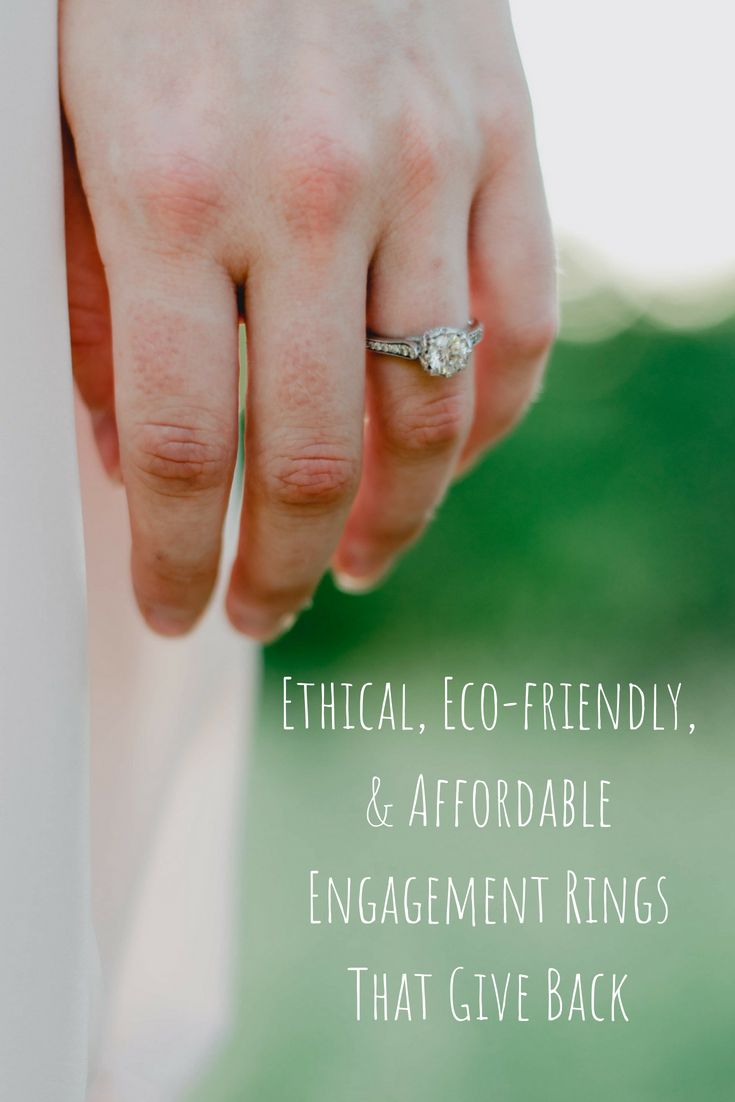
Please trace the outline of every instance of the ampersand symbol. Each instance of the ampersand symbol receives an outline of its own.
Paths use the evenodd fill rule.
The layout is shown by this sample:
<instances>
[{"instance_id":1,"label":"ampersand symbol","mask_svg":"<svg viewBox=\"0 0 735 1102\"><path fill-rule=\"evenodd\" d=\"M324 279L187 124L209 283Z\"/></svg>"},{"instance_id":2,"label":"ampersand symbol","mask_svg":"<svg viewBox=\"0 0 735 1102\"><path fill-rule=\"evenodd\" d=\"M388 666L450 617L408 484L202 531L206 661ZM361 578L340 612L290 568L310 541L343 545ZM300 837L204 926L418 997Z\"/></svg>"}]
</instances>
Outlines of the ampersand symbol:
<instances>
[{"instance_id":1,"label":"ampersand symbol","mask_svg":"<svg viewBox=\"0 0 735 1102\"><path fill-rule=\"evenodd\" d=\"M367 810L367 820L370 826L374 828L378 828L383 827L392 828L393 824L388 821L389 817L388 812L394 806L390 803L382 805L382 814L377 799L381 784L381 779L378 777L372 777L372 795Z\"/></svg>"}]
</instances>

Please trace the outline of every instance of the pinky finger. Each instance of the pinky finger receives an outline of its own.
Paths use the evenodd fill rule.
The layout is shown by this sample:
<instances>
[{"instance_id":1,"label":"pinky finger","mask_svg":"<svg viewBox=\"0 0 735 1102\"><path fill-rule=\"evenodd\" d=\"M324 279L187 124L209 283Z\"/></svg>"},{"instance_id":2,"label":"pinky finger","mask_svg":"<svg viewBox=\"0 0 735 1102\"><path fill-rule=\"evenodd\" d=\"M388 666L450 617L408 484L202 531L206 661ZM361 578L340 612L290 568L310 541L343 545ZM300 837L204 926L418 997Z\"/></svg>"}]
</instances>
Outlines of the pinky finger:
<instances>
[{"instance_id":1,"label":"pinky finger","mask_svg":"<svg viewBox=\"0 0 735 1102\"><path fill-rule=\"evenodd\" d=\"M505 164L479 194L475 202L470 229L470 271L473 314L484 321L487 337L476 349L475 419L457 468L464 471L515 425L539 390L546 362L557 331L556 260L543 187L534 150Z\"/></svg>"}]
</instances>

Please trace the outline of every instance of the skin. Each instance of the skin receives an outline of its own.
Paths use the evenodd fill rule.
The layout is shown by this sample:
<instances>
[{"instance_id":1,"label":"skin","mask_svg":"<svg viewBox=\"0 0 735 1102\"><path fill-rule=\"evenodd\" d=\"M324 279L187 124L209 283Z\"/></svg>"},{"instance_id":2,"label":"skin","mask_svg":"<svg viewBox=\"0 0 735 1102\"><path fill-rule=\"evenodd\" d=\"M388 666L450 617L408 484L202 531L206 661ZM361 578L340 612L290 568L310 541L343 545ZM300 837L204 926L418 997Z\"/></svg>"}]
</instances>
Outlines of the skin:
<instances>
[{"instance_id":1,"label":"skin","mask_svg":"<svg viewBox=\"0 0 735 1102\"><path fill-rule=\"evenodd\" d=\"M131 519L133 584L141 611L155 631L186 633L207 606L218 570L222 527L236 458L238 406L237 287L243 288L248 338L246 473L239 551L228 588L227 612L238 630L266 642L285 630L330 565L345 588L359 590L374 584L421 531L456 474L513 427L536 392L556 329L555 259L535 146L531 110L506 4L497 0L291 0L62 0L60 18L62 95L65 115L67 248L74 370L107 470L124 481ZM428 377L417 364L364 353L364 329L391 335L415 333L437 325L464 325L469 315L483 320L488 333L469 370L451 379Z\"/></svg>"}]
</instances>

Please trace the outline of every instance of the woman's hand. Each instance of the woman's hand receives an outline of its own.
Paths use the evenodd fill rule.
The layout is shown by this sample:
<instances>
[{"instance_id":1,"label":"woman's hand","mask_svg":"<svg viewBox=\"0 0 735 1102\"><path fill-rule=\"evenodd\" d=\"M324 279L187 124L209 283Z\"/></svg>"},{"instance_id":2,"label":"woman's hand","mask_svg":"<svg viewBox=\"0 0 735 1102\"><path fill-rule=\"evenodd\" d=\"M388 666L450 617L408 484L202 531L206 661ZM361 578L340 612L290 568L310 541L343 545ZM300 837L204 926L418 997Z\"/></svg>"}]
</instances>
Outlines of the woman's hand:
<instances>
[{"instance_id":1,"label":"woman's hand","mask_svg":"<svg viewBox=\"0 0 735 1102\"><path fill-rule=\"evenodd\" d=\"M67 149L67 214L71 324L76 379L92 414L102 457L111 473L119 467L127 491L133 536L132 571L138 603L152 627L169 635L186 631L203 611L213 588L237 446L238 370L236 286L243 285L248 339L246 474L240 547L227 598L229 617L240 630L263 641L276 636L307 601L330 562L346 587L363 588L379 577L422 529L455 473L512 426L536 391L556 326L553 250L535 148L531 114L506 3L496 0L164 0L61 0L61 59L64 108L72 136ZM365 330L405 336L439 325L463 326L470 315L483 320L487 333L470 369L450 379L430 377L417 364L370 354L365 362Z\"/></svg>"}]
</instances>

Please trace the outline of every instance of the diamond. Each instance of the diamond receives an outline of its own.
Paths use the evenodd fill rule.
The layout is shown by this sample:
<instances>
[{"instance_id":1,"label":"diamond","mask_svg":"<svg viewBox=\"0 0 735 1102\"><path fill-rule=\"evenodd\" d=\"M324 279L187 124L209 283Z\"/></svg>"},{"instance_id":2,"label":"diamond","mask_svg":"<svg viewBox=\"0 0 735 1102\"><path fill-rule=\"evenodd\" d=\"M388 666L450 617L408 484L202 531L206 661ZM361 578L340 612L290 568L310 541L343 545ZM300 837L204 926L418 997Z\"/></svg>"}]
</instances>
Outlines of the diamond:
<instances>
[{"instance_id":1,"label":"diamond","mask_svg":"<svg viewBox=\"0 0 735 1102\"><path fill-rule=\"evenodd\" d=\"M472 350L472 345L466 331L450 328L438 328L427 331L422 337L419 358L422 365L428 373L439 376L450 377L464 370L468 365Z\"/></svg>"}]
</instances>

